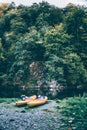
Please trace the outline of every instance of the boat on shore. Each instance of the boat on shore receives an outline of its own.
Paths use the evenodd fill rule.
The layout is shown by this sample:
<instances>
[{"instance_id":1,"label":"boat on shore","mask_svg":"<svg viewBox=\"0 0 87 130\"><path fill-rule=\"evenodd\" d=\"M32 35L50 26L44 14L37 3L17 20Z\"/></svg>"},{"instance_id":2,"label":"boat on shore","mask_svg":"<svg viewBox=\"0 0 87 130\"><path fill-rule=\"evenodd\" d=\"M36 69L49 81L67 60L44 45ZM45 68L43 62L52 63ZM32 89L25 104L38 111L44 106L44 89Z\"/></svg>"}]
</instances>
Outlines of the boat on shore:
<instances>
[{"instance_id":1,"label":"boat on shore","mask_svg":"<svg viewBox=\"0 0 87 130\"><path fill-rule=\"evenodd\" d=\"M27 104L29 107L33 107L45 104L47 101L48 97L46 96L41 96L36 99L29 102L27 102Z\"/></svg>"},{"instance_id":2,"label":"boat on shore","mask_svg":"<svg viewBox=\"0 0 87 130\"><path fill-rule=\"evenodd\" d=\"M22 100L16 102L16 106L22 106L27 105L27 103L36 99L38 97L35 95L28 97Z\"/></svg>"}]
</instances>

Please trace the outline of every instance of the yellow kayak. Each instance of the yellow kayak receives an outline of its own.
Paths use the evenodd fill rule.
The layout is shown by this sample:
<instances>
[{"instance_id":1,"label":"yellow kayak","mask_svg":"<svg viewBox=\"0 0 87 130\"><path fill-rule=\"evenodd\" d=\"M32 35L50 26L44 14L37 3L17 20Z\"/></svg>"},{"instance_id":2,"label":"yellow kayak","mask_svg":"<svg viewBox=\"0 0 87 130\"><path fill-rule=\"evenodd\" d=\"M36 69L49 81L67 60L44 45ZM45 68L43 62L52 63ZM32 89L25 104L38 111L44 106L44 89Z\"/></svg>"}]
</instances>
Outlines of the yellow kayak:
<instances>
[{"instance_id":1,"label":"yellow kayak","mask_svg":"<svg viewBox=\"0 0 87 130\"><path fill-rule=\"evenodd\" d=\"M48 98L47 96L43 97L45 96L42 96L37 99L31 101L26 104L30 107L32 107L42 105L46 103Z\"/></svg>"},{"instance_id":2,"label":"yellow kayak","mask_svg":"<svg viewBox=\"0 0 87 130\"><path fill-rule=\"evenodd\" d=\"M25 99L26 100L21 100L16 102L16 106L21 106L25 105L29 102L34 100L38 97L36 95L32 95L34 96L31 96Z\"/></svg>"}]
</instances>

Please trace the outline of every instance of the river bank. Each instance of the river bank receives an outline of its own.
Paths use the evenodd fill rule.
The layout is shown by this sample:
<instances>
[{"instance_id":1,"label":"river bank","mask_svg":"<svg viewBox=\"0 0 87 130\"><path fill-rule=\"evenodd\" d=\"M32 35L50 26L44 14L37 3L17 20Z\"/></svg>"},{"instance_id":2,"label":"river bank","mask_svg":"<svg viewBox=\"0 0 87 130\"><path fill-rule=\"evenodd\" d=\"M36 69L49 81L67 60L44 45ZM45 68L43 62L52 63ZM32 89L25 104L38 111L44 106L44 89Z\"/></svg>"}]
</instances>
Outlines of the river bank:
<instances>
[{"instance_id":1,"label":"river bank","mask_svg":"<svg viewBox=\"0 0 87 130\"><path fill-rule=\"evenodd\" d=\"M29 106L21 107L17 107L15 106L15 102L9 103L0 103L0 130L57 130L59 129L61 124L60 117L61 116L58 112L56 108L57 104L56 101L52 100L49 101L44 105L38 107L32 108L27 107Z\"/></svg>"}]
</instances>

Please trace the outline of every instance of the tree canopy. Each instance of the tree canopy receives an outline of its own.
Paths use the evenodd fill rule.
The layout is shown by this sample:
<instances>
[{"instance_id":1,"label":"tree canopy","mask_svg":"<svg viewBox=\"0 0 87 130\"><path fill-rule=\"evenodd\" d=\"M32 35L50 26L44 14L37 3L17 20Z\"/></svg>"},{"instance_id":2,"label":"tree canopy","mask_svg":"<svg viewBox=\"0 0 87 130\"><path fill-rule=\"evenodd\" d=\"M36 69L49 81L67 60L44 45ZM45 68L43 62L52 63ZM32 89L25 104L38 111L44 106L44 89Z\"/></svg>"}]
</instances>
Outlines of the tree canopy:
<instances>
[{"instance_id":1,"label":"tree canopy","mask_svg":"<svg viewBox=\"0 0 87 130\"><path fill-rule=\"evenodd\" d=\"M46 78L45 80L51 81L52 79L56 80L58 84L62 85L67 88L78 88L78 86L81 86L81 88L86 88L87 80L87 24L87 8L82 6L77 6L72 4L68 4L65 8L60 8L53 6L48 3L43 1L44 2L42 2L38 4L35 3L31 6L24 6L22 5L16 6L13 3L9 4L5 3L0 6L0 89L1 91L8 88L13 89L17 86L23 86L23 85L27 86L28 83L34 82L34 85L36 85L39 78ZM30 81L32 80L31 71L31 67L30 67L34 62L33 77L34 81ZM39 69L37 68L41 68L41 65L43 69Z\"/></svg>"}]
</instances>

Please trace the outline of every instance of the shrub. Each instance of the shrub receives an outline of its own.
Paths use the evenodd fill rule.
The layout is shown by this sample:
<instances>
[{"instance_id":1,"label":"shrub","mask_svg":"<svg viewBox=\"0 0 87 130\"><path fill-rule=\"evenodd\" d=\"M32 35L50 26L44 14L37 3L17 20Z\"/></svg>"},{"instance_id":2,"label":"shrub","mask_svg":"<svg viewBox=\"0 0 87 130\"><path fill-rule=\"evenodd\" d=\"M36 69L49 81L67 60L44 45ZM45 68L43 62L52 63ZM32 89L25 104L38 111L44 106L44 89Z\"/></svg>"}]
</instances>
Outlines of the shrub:
<instances>
[{"instance_id":1,"label":"shrub","mask_svg":"<svg viewBox=\"0 0 87 130\"><path fill-rule=\"evenodd\" d=\"M73 97L71 98L70 98L62 100L62 101L59 106L59 108L61 108L62 117L61 118L62 122L61 129L65 130L63 129L70 130L68 129L73 130L87 130L87 97Z\"/></svg>"}]
</instances>

